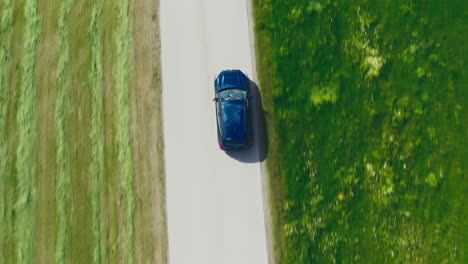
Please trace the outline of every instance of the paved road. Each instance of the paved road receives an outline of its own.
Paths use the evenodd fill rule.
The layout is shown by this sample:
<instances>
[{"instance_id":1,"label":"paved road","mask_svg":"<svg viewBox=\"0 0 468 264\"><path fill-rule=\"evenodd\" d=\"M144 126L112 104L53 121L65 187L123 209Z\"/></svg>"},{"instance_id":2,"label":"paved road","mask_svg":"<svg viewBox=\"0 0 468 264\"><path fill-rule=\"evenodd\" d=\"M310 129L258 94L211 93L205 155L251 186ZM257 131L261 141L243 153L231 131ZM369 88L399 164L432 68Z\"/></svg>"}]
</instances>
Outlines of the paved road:
<instances>
[{"instance_id":1,"label":"paved road","mask_svg":"<svg viewBox=\"0 0 468 264\"><path fill-rule=\"evenodd\" d=\"M246 2L241 0L160 0L160 13L162 53L163 101L165 148L169 254L170 264L223 264L227 263L240 264L258 264L267 263L266 233L263 207L259 144L254 144L253 148L247 152L226 154L217 147L215 109L211 100L213 96L213 81L216 74L225 69L242 69L247 75L252 76L252 52L249 40L249 28Z\"/></svg>"}]
</instances>

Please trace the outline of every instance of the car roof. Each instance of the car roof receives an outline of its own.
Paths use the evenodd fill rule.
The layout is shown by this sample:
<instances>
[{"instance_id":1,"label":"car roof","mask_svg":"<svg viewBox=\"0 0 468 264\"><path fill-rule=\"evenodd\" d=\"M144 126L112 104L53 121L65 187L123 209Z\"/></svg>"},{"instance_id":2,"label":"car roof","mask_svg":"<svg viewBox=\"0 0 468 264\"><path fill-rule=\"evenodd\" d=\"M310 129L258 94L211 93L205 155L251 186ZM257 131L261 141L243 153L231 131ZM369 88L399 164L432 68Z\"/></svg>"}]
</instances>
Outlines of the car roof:
<instances>
[{"instance_id":1,"label":"car roof","mask_svg":"<svg viewBox=\"0 0 468 264\"><path fill-rule=\"evenodd\" d=\"M222 102L222 120L220 125L224 126L223 127L223 138L227 140L239 140L243 139L247 137L247 130L246 109L246 105L244 100L230 100Z\"/></svg>"}]
</instances>

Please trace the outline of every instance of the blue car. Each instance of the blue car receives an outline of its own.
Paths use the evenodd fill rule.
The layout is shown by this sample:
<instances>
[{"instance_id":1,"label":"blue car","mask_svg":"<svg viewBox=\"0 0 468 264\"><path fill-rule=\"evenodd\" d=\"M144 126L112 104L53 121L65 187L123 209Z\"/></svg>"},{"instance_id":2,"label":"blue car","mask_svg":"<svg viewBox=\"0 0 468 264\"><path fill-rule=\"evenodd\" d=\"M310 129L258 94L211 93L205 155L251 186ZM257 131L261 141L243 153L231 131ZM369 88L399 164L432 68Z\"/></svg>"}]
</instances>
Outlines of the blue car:
<instances>
[{"instance_id":1,"label":"blue car","mask_svg":"<svg viewBox=\"0 0 468 264\"><path fill-rule=\"evenodd\" d=\"M217 131L219 147L224 150L236 150L248 148L252 146L251 125L251 120L249 98L248 79L244 73L239 70L225 70L217 75L214 82L215 96L213 100L216 105Z\"/></svg>"}]
</instances>

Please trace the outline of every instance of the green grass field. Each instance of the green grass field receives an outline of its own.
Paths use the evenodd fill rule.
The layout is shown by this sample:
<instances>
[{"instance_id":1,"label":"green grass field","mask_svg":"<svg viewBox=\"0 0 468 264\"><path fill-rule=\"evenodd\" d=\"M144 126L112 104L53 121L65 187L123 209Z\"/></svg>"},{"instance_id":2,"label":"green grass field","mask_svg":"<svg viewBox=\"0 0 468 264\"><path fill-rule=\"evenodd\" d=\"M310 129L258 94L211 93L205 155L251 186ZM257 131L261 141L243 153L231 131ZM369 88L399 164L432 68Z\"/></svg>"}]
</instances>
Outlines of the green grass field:
<instances>
[{"instance_id":1,"label":"green grass field","mask_svg":"<svg viewBox=\"0 0 468 264\"><path fill-rule=\"evenodd\" d=\"M52 3L34 0L17 1L0 0L0 263L167 263L167 243L165 215L161 120L160 109L160 86L158 22L157 18L158 2L146 0L126 1L109 1L65 0Z\"/></svg>"},{"instance_id":2,"label":"green grass field","mask_svg":"<svg viewBox=\"0 0 468 264\"><path fill-rule=\"evenodd\" d=\"M276 263L466 263L467 233L466 201L467 197L466 164L468 158L466 145L467 139L467 29L468 14L463 0L437 1L408 0L386 1L354 0L350 1L308 0L289 1L269 0L255 0L254 8L259 84L264 99L269 141L267 163L270 179L275 255Z\"/></svg>"}]
</instances>

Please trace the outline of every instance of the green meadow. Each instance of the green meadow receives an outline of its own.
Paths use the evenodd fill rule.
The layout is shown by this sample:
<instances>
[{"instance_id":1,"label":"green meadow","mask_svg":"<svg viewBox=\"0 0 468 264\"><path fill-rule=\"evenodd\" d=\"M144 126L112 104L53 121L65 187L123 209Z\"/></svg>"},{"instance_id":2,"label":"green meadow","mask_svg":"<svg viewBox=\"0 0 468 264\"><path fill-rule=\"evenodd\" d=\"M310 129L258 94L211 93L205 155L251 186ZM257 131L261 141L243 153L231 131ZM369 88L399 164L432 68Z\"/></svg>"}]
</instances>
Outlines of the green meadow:
<instances>
[{"instance_id":1,"label":"green meadow","mask_svg":"<svg viewBox=\"0 0 468 264\"><path fill-rule=\"evenodd\" d=\"M299 0L295 1L255 0L254 7L257 60L260 88L263 97L268 136L267 166L270 180L275 257L277 263L466 263L467 233L466 201L467 197L467 96L468 85L467 66L468 15L465 2L460 0L436 1L410 0L382 1L352 0Z\"/></svg>"}]
</instances>

